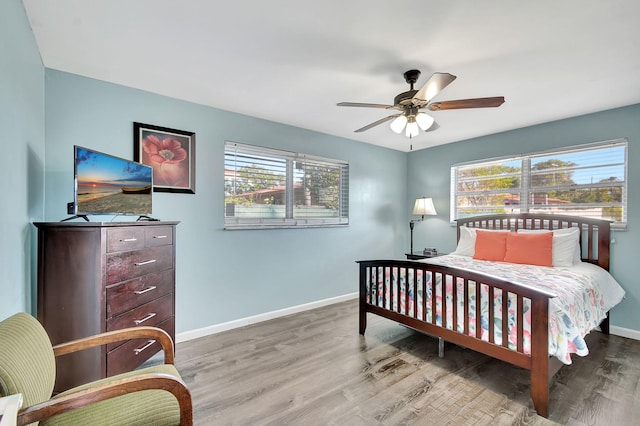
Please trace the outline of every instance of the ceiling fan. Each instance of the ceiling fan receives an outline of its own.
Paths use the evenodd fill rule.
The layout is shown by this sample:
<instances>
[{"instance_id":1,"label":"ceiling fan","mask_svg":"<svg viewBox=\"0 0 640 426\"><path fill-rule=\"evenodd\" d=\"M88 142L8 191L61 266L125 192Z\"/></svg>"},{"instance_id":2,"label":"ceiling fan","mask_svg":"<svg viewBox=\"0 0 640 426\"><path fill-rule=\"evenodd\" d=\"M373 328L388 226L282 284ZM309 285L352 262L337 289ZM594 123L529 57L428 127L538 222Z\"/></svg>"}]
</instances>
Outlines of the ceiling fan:
<instances>
[{"instance_id":1,"label":"ceiling fan","mask_svg":"<svg viewBox=\"0 0 640 426\"><path fill-rule=\"evenodd\" d=\"M388 116L356 130L354 132L363 132L388 121L393 120L390 126L393 131L399 134L404 129L407 137L411 138L419 135L419 128L426 132L435 130L439 127L434 118L422 111L426 109L432 111L475 108L498 107L504 103L504 96L494 97L467 99L437 102L430 102L438 93L456 79L454 75L447 73L434 73L418 91L413 88L421 73L419 70L409 70L404 73L405 80L410 86L410 90L399 94L395 97L393 105L346 102L340 102L336 106L361 107L387 109L394 109L402 112Z\"/></svg>"}]
</instances>

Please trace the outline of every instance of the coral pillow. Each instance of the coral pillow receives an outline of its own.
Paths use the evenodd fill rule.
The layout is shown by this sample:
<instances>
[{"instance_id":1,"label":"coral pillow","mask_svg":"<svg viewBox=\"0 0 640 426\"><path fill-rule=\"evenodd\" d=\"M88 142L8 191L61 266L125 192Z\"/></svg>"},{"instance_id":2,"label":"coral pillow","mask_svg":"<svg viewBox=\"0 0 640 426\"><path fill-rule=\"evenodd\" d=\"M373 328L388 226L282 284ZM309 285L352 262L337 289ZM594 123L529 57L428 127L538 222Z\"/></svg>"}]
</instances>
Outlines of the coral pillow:
<instances>
[{"instance_id":1,"label":"coral pillow","mask_svg":"<svg viewBox=\"0 0 640 426\"><path fill-rule=\"evenodd\" d=\"M552 247L553 265L555 267L569 267L581 263L581 249L579 243L580 233L580 229L576 227L569 228L557 229L552 231L548 230L533 230L519 229L517 233L536 233L553 232L553 243Z\"/></svg>"},{"instance_id":2,"label":"coral pillow","mask_svg":"<svg viewBox=\"0 0 640 426\"><path fill-rule=\"evenodd\" d=\"M507 236L506 245L506 253L504 259L505 262L543 266L553 266L553 232L545 232L543 233L512 233Z\"/></svg>"},{"instance_id":3,"label":"coral pillow","mask_svg":"<svg viewBox=\"0 0 640 426\"><path fill-rule=\"evenodd\" d=\"M495 232L476 230L475 250L473 255L473 259L482 260L499 261L503 261L505 257L506 249L507 236L511 234L510 232Z\"/></svg>"}]
</instances>

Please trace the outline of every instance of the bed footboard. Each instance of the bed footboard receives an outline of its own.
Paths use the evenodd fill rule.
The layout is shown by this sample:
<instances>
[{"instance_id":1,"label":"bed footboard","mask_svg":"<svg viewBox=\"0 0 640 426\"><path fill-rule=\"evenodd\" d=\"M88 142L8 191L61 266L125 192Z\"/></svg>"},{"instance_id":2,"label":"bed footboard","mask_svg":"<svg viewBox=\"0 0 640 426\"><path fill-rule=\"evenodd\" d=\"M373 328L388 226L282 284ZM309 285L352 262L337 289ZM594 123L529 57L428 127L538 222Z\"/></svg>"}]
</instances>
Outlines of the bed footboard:
<instances>
[{"instance_id":1,"label":"bed footboard","mask_svg":"<svg viewBox=\"0 0 640 426\"><path fill-rule=\"evenodd\" d=\"M367 324L367 313L372 313L392 320L433 336L530 370L531 374L531 396L538 415L548 417L550 366L548 351L548 314L549 300L553 294L530 288L519 286L509 282L474 272L420 262L400 260L375 260L371 261L359 261L360 277L359 332L364 335Z\"/></svg>"}]
</instances>

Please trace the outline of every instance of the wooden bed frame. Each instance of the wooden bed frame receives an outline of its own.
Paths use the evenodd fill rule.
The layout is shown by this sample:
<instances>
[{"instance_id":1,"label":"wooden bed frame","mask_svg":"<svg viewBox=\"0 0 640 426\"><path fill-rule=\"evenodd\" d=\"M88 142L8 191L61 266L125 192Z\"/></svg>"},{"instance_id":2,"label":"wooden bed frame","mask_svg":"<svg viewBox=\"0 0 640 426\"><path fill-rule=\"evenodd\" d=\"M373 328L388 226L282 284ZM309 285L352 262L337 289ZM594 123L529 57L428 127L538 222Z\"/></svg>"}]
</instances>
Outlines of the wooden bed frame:
<instances>
[{"instance_id":1,"label":"wooden bed frame","mask_svg":"<svg viewBox=\"0 0 640 426\"><path fill-rule=\"evenodd\" d=\"M366 313L372 313L392 320L440 339L440 355L443 356L443 342L447 341L530 370L531 387L530 391L534 406L539 415L548 417L549 391L550 380L563 364L556 358L548 355L548 320L549 300L554 294L525 287L479 273L443 266L414 261L400 260L359 261L360 274L359 333L364 335L367 323ZM520 229L554 229L576 227L582 229L580 240L583 261L596 264L608 271L609 267L610 221L560 215L538 214L501 214L461 219L457 221L457 238L460 239L460 226L484 229L496 229L516 231ZM469 319L469 301L468 292L470 283L475 283L476 301L481 300L480 284L487 286L490 301L496 291L506 291L516 301L517 349L510 349L506 338L503 343L496 343L493 327L489 327L488 341L477 338L469 331L469 321L464 321L464 332L457 332L455 325L459 314ZM446 303L442 307L442 325L433 324L427 316L427 306L422 306L421 318L417 316L418 309L414 308L410 316L400 311L400 277L406 277L407 285L412 287L414 300L410 300L410 291L405 292L405 306L418 306L417 293L417 275L420 270L424 278L428 272L441 280L431 279L431 291L434 295L439 285L443 301L445 293L452 301L453 324L447 326ZM531 303L531 354L525 354L523 347L523 302L527 298ZM446 289L446 278L456 282L460 279L464 281L464 312L457 312L457 295L455 291L449 294ZM391 280L382 282L382 288L374 287L374 291L382 292L382 303L377 296L367 300L367 292L370 284L375 284L379 274L391 275ZM489 324L495 324L495 319L502 319L501 314L493 309L493 304L489 304ZM397 307L390 303L387 309L384 298L387 291L391 300L396 299ZM600 325L601 331L609 333L608 316ZM508 336L508 320L503 320L502 336ZM481 330L481 315L476 316L476 330ZM436 312L436 298L431 298L431 311ZM507 298L503 297L503 312L507 313ZM422 280L422 294L426 294L426 280ZM428 303L425 296L421 303Z\"/></svg>"}]
</instances>

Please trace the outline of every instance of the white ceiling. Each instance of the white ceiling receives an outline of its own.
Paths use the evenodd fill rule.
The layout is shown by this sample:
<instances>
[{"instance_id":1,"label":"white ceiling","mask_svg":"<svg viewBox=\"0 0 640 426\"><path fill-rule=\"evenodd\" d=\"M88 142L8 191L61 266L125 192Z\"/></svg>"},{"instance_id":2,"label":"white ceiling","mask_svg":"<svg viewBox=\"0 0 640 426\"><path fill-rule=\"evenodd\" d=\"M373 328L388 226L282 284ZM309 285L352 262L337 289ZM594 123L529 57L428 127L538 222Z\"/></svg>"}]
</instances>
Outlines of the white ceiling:
<instances>
[{"instance_id":1,"label":"white ceiling","mask_svg":"<svg viewBox=\"0 0 640 426\"><path fill-rule=\"evenodd\" d=\"M90 0L23 0L45 66L51 68L278 122L404 151L418 149L640 102L640 3L636 0L540 0L525 2L509 0L462 1L404 0ZM504 95L506 102L499 108L431 112L441 128L412 139L393 133L386 123L360 134L354 130L393 113L382 109L336 107L340 101L392 104L394 96L409 89L402 72L415 67L423 72L415 87L419 88L433 72L449 72L458 78L435 97L435 101Z\"/></svg>"}]
</instances>

